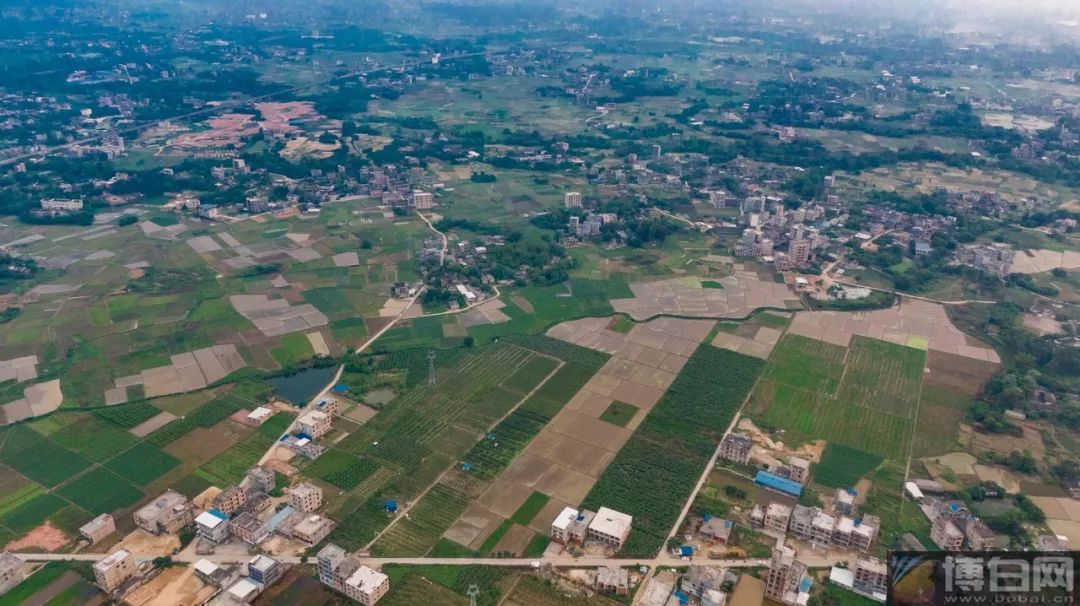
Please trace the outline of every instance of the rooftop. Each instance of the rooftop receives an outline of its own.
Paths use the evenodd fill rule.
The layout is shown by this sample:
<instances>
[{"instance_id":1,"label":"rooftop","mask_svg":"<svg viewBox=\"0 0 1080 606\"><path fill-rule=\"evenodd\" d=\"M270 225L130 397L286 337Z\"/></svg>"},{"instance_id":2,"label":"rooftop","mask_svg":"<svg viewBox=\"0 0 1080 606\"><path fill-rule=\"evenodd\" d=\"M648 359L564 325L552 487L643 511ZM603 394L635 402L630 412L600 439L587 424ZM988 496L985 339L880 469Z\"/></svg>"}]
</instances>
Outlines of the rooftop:
<instances>
[{"instance_id":1,"label":"rooftop","mask_svg":"<svg viewBox=\"0 0 1080 606\"><path fill-rule=\"evenodd\" d=\"M562 530L565 530L578 515L578 510L571 507L565 507L559 514L552 523L552 527Z\"/></svg>"},{"instance_id":2,"label":"rooftop","mask_svg":"<svg viewBox=\"0 0 1080 606\"><path fill-rule=\"evenodd\" d=\"M802 487L799 483L793 481L765 471L758 471L754 481L758 484L781 492L795 496L801 495Z\"/></svg>"},{"instance_id":3,"label":"rooftop","mask_svg":"<svg viewBox=\"0 0 1080 606\"><path fill-rule=\"evenodd\" d=\"M588 528L600 533L611 536L623 536L629 532L632 522L632 516L604 507L600 507Z\"/></svg>"},{"instance_id":4,"label":"rooftop","mask_svg":"<svg viewBox=\"0 0 1080 606\"><path fill-rule=\"evenodd\" d=\"M215 528L226 521L226 519L215 514L211 510L200 514L195 520L196 524L210 528Z\"/></svg>"},{"instance_id":5,"label":"rooftop","mask_svg":"<svg viewBox=\"0 0 1080 606\"><path fill-rule=\"evenodd\" d=\"M135 515L148 519L155 519L174 507L180 505L185 505L188 501L186 497L180 493L172 490L168 490L151 502L136 511Z\"/></svg>"},{"instance_id":6,"label":"rooftop","mask_svg":"<svg viewBox=\"0 0 1080 606\"><path fill-rule=\"evenodd\" d=\"M383 583L388 580L387 576L366 566L361 566L345 581L346 585L357 588L362 591L370 591L376 588Z\"/></svg>"},{"instance_id":7,"label":"rooftop","mask_svg":"<svg viewBox=\"0 0 1080 606\"><path fill-rule=\"evenodd\" d=\"M94 569L104 571L111 568L127 558L132 554L125 549L120 549L105 558L97 562L93 566Z\"/></svg>"}]
</instances>

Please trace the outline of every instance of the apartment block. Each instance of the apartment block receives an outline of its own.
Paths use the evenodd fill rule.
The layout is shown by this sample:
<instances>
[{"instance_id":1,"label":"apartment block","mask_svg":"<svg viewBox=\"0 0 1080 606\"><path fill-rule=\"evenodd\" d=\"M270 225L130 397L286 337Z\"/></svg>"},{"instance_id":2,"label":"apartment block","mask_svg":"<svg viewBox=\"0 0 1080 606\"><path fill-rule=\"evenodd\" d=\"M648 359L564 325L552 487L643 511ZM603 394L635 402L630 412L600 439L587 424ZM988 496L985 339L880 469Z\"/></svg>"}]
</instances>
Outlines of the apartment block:
<instances>
[{"instance_id":1,"label":"apartment block","mask_svg":"<svg viewBox=\"0 0 1080 606\"><path fill-rule=\"evenodd\" d=\"M317 567L320 580L323 584L366 606L372 606L388 592L390 587L388 576L362 565L356 558L348 556L343 549L333 544L328 544L317 555Z\"/></svg>"},{"instance_id":2,"label":"apartment block","mask_svg":"<svg viewBox=\"0 0 1080 606\"><path fill-rule=\"evenodd\" d=\"M241 513L229 521L229 533L250 545L255 546L261 543L269 538L270 532L266 525L250 512L246 511Z\"/></svg>"},{"instance_id":3,"label":"apartment block","mask_svg":"<svg viewBox=\"0 0 1080 606\"><path fill-rule=\"evenodd\" d=\"M388 592L390 587L389 578L384 574L362 565L344 582L345 595L365 606L372 606Z\"/></svg>"},{"instance_id":4,"label":"apartment block","mask_svg":"<svg viewBox=\"0 0 1080 606\"><path fill-rule=\"evenodd\" d=\"M874 557L860 556L856 561L854 572L854 589L859 592L871 595L876 593L887 594L888 582L888 575L886 563Z\"/></svg>"},{"instance_id":5,"label":"apartment block","mask_svg":"<svg viewBox=\"0 0 1080 606\"><path fill-rule=\"evenodd\" d=\"M582 208L583 204L581 192L566 192L564 195L564 205L566 209Z\"/></svg>"}]
</instances>

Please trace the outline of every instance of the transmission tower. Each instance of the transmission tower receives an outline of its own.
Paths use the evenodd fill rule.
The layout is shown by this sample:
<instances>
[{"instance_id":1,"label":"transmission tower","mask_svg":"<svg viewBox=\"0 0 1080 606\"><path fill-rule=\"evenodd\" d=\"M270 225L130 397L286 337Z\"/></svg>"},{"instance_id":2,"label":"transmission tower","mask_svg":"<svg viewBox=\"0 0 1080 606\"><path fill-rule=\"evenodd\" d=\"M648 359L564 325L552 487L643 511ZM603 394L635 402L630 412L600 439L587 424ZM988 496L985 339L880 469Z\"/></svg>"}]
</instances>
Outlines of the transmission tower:
<instances>
[{"instance_id":1,"label":"transmission tower","mask_svg":"<svg viewBox=\"0 0 1080 606\"><path fill-rule=\"evenodd\" d=\"M467 591L467 595L470 599L470 606L477 606L477 598L480 592L478 585L473 584L469 586Z\"/></svg>"},{"instance_id":2,"label":"transmission tower","mask_svg":"<svg viewBox=\"0 0 1080 606\"><path fill-rule=\"evenodd\" d=\"M428 382L430 386L436 386L437 381L436 378L436 368L435 364L437 353L435 350L430 350L428 354L429 364L429 373Z\"/></svg>"}]
</instances>

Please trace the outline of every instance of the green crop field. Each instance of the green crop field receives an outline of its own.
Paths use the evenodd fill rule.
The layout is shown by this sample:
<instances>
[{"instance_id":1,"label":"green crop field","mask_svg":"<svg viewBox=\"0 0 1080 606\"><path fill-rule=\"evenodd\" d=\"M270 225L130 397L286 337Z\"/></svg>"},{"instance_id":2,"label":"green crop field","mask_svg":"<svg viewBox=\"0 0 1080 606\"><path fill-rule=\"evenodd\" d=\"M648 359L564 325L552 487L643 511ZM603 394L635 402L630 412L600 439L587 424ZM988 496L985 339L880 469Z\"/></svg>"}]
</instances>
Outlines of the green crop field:
<instances>
[{"instance_id":1,"label":"green crop field","mask_svg":"<svg viewBox=\"0 0 1080 606\"><path fill-rule=\"evenodd\" d=\"M661 548L685 501L689 496L720 438L752 389L764 365L762 360L709 346L701 346L691 357L670 388L619 452L583 501L582 506L592 510L604 506L633 515L633 529L621 552L623 556L642 557L653 555Z\"/></svg>"},{"instance_id":2,"label":"green crop field","mask_svg":"<svg viewBox=\"0 0 1080 606\"><path fill-rule=\"evenodd\" d=\"M896 460L906 460L921 386L925 352L913 348L857 337L848 349L788 334L778 345L769 360L763 377L753 395L751 410L761 424L790 431L795 439L823 439Z\"/></svg>"},{"instance_id":3,"label":"green crop field","mask_svg":"<svg viewBox=\"0 0 1080 606\"><path fill-rule=\"evenodd\" d=\"M90 461L50 440L23 425L16 425L9 430L0 453L0 462L8 465L29 478L47 487L52 487L57 485L90 466Z\"/></svg>"},{"instance_id":4,"label":"green crop field","mask_svg":"<svg viewBox=\"0 0 1080 606\"><path fill-rule=\"evenodd\" d=\"M147 441L159 447L165 446L197 427L209 428L245 407L242 402L227 394L204 404L182 418L175 419L147 436Z\"/></svg>"},{"instance_id":5,"label":"green crop field","mask_svg":"<svg viewBox=\"0 0 1080 606\"><path fill-rule=\"evenodd\" d=\"M51 438L57 443L95 462L102 462L122 452L136 442L136 438L123 429L90 415L82 414L74 415L79 420L67 424L52 434Z\"/></svg>"},{"instance_id":6,"label":"green crop field","mask_svg":"<svg viewBox=\"0 0 1080 606\"><path fill-rule=\"evenodd\" d=\"M68 505L67 501L52 493L43 493L0 515L0 524L19 536L39 525L48 518Z\"/></svg>"},{"instance_id":7,"label":"green crop field","mask_svg":"<svg viewBox=\"0 0 1080 606\"><path fill-rule=\"evenodd\" d=\"M772 380L813 392L835 395L844 371L845 348L798 335L787 334L774 349L763 374L763 379Z\"/></svg>"},{"instance_id":8,"label":"green crop field","mask_svg":"<svg viewBox=\"0 0 1080 606\"><path fill-rule=\"evenodd\" d=\"M620 401L615 401L601 414L600 419L621 427L625 427L639 410L635 407Z\"/></svg>"},{"instance_id":9,"label":"green crop field","mask_svg":"<svg viewBox=\"0 0 1080 606\"><path fill-rule=\"evenodd\" d=\"M372 553L381 556L421 556L427 553L438 541L441 536L465 509L472 500L472 495L455 487L439 483L411 510L408 518L399 522L372 546Z\"/></svg>"},{"instance_id":10,"label":"green crop field","mask_svg":"<svg viewBox=\"0 0 1080 606\"><path fill-rule=\"evenodd\" d=\"M140 442L130 449L122 453L104 465L104 466L122 477L141 486L147 485L179 465L180 461L171 455L146 442Z\"/></svg>"},{"instance_id":11,"label":"green crop field","mask_svg":"<svg viewBox=\"0 0 1080 606\"><path fill-rule=\"evenodd\" d=\"M383 498L404 500L426 488L448 468L460 461L471 464L464 482L487 482L503 469L608 359L607 355L537 335L524 340L439 352L439 383L434 389L421 380L414 382L373 419L340 442L335 448L380 463L380 469L362 481L333 516L340 522L331 539L355 549L370 540L390 520L382 510ZM431 549L455 517L441 517L427 526L413 520L402 522L383 537L375 547L387 553L401 551L411 553ZM444 482L414 506L413 511L444 508L447 514L468 504L480 490ZM426 377L426 351L390 353L380 364L380 368L408 367L408 375ZM548 376L552 375L513 412L491 429L491 425ZM323 474L325 481L340 461L320 468L318 461L307 469ZM563 366L551 374L557 363L551 356L564 361Z\"/></svg>"},{"instance_id":12,"label":"green crop field","mask_svg":"<svg viewBox=\"0 0 1080 606\"><path fill-rule=\"evenodd\" d=\"M94 414L123 428L128 429L134 427L159 414L161 411L147 402L139 402L130 404L125 404L95 409Z\"/></svg>"},{"instance_id":13,"label":"green crop field","mask_svg":"<svg viewBox=\"0 0 1080 606\"><path fill-rule=\"evenodd\" d=\"M69 500L94 515L111 512L117 509L132 505L143 497L143 493L134 486L118 476L103 468L96 468L66 484L57 491L59 495Z\"/></svg>"},{"instance_id":14,"label":"green crop field","mask_svg":"<svg viewBox=\"0 0 1080 606\"><path fill-rule=\"evenodd\" d=\"M525 526L529 524L551 499L546 495L535 490L510 518L512 522Z\"/></svg>"},{"instance_id":15,"label":"green crop field","mask_svg":"<svg viewBox=\"0 0 1080 606\"><path fill-rule=\"evenodd\" d=\"M845 488L854 487L858 480L865 476L881 464L883 460L880 456L868 453L839 444L828 443L820 461L814 468L813 475L815 484L836 488Z\"/></svg>"},{"instance_id":16,"label":"green crop field","mask_svg":"<svg viewBox=\"0 0 1080 606\"><path fill-rule=\"evenodd\" d=\"M344 490L352 490L373 473L379 469L379 465L370 459L360 458L337 449L331 448L304 470L305 475L321 479Z\"/></svg>"}]
</instances>

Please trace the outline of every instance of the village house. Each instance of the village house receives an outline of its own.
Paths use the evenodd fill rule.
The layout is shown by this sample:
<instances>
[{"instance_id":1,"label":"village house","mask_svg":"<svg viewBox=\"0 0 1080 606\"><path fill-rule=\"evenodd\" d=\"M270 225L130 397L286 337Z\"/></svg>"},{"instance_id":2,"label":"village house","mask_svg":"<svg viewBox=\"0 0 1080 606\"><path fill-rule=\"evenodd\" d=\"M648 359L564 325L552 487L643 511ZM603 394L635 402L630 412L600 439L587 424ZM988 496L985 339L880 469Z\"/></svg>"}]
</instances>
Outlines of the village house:
<instances>
[{"instance_id":1,"label":"village house","mask_svg":"<svg viewBox=\"0 0 1080 606\"><path fill-rule=\"evenodd\" d=\"M138 527L154 535L173 534L192 523L194 519L194 509L192 504L184 495L172 490L168 490L148 504L137 510L133 515L135 523Z\"/></svg>"},{"instance_id":2,"label":"village house","mask_svg":"<svg viewBox=\"0 0 1080 606\"><path fill-rule=\"evenodd\" d=\"M92 567L96 584L107 593L111 593L138 574L138 568L134 558L130 552L124 549L120 549L101 560L94 563Z\"/></svg>"},{"instance_id":3,"label":"village house","mask_svg":"<svg viewBox=\"0 0 1080 606\"><path fill-rule=\"evenodd\" d=\"M594 582L594 588L603 593L613 593L620 596L624 596L628 595L629 587L629 576L628 572L625 568L601 566L596 571Z\"/></svg>"},{"instance_id":4,"label":"village house","mask_svg":"<svg viewBox=\"0 0 1080 606\"><path fill-rule=\"evenodd\" d=\"M81 535L93 544L102 540L116 531L114 518L109 513L103 513L80 527L79 531Z\"/></svg>"},{"instance_id":5,"label":"village house","mask_svg":"<svg viewBox=\"0 0 1080 606\"><path fill-rule=\"evenodd\" d=\"M753 442L748 436L736 433L731 433L726 436L721 443L720 450L720 458L742 464L748 464Z\"/></svg>"}]
</instances>

